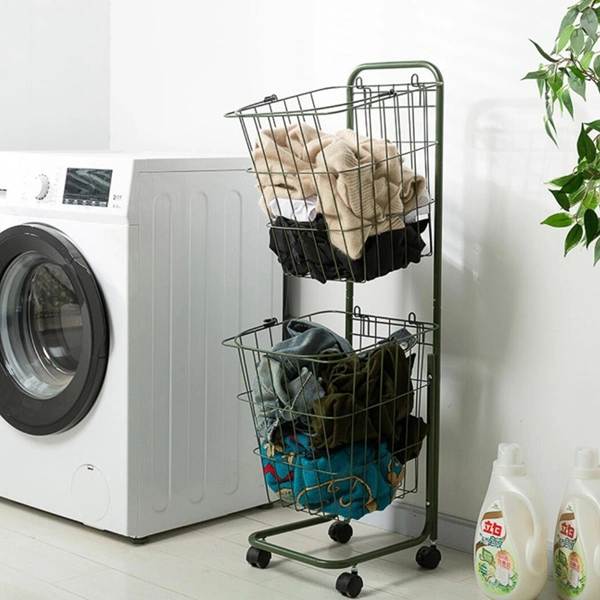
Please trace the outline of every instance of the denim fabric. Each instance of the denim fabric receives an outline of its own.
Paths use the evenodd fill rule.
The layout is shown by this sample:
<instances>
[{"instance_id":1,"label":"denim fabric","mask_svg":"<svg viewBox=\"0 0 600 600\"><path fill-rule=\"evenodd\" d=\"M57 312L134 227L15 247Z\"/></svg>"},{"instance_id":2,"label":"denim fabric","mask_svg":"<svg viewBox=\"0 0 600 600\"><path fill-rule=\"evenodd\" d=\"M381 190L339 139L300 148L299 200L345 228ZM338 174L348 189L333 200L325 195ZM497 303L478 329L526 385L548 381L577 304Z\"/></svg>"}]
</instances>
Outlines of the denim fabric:
<instances>
[{"instance_id":1,"label":"denim fabric","mask_svg":"<svg viewBox=\"0 0 600 600\"><path fill-rule=\"evenodd\" d=\"M313 401L325 394L318 380L319 360L332 353L348 353L353 351L349 343L329 329L316 323L299 319L291 319L285 328L290 338L276 344L262 358L257 367L256 377L253 383L253 401L255 409L255 423L257 435L263 440L272 441L275 431L284 423L292 423L302 431L309 432Z\"/></svg>"}]
</instances>

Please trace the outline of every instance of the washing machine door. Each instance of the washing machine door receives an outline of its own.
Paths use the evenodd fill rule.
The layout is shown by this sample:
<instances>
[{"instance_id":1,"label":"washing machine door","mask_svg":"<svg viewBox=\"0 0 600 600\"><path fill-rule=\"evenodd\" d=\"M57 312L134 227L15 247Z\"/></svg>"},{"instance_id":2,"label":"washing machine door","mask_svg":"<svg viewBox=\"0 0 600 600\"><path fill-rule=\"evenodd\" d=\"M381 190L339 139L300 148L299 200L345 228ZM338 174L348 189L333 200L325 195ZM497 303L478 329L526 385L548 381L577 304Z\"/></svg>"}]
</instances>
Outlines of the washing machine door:
<instances>
[{"instance_id":1,"label":"washing machine door","mask_svg":"<svg viewBox=\"0 0 600 600\"><path fill-rule=\"evenodd\" d=\"M90 410L98 395L104 378L108 357L108 325L106 308L98 284L90 267L73 243L57 230L46 225L33 223L6 229L0 236L0 415L15 428L32 435L46 435L65 431L80 422Z\"/></svg>"}]
</instances>

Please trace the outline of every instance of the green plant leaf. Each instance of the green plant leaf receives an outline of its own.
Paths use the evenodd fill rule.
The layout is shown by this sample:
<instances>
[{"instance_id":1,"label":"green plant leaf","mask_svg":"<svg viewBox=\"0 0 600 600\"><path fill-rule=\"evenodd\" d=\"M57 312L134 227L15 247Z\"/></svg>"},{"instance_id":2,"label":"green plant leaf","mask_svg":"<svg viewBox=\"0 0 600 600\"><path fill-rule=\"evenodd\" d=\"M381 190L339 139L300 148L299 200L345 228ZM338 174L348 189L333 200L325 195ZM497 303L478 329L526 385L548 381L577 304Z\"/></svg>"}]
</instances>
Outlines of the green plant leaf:
<instances>
[{"instance_id":1,"label":"green plant leaf","mask_svg":"<svg viewBox=\"0 0 600 600\"><path fill-rule=\"evenodd\" d=\"M570 180L563 184L560 191L564 193L570 194L578 190L582 186L584 182L584 176L580 173L575 173Z\"/></svg>"},{"instance_id":2,"label":"green plant leaf","mask_svg":"<svg viewBox=\"0 0 600 600\"><path fill-rule=\"evenodd\" d=\"M558 53L562 51L566 46L570 40L572 33L576 30L575 26L571 24L565 27L562 31L557 42L556 47L556 52Z\"/></svg>"},{"instance_id":3,"label":"green plant leaf","mask_svg":"<svg viewBox=\"0 0 600 600\"><path fill-rule=\"evenodd\" d=\"M557 74L547 79L549 85L554 94L558 99L559 93L562 88L562 75Z\"/></svg>"},{"instance_id":4,"label":"green plant leaf","mask_svg":"<svg viewBox=\"0 0 600 600\"><path fill-rule=\"evenodd\" d=\"M597 40L597 36L595 35L591 37L587 37L582 52L585 54L592 50Z\"/></svg>"},{"instance_id":5,"label":"green plant leaf","mask_svg":"<svg viewBox=\"0 0 600 600\"><path fill-rule=\"evenodd\" d=\"M574 117L574 110L572 100L568 89L566 87L563 91L562 96L563 103L572 118Z\"/></svg>"},{"instance_id":6,"label":"green plant leaf","mask_svg":"<svg viewBox=\"0 0 600 600\"><path fill-rule=\"evenodd\" d=\"M568 77L568 81L572 91L580 95L585 101L586 82L569 72Z\"/></svg>"},{"instance_id":7,"label":"green plant leaf","mask_svg":"<svg viewBox=\"0 0 600 600\"><path fill-rule=\"evenodd\" d=\"M595 58L593 63L593 67L594 73L598 76L600 76L600 54L598 54Z\"/></svg>"},{"instance_id":8,"label":"green plant leaf","mask_svg":"<svg viewBox=\"0 0 600 600\"><path fill-rule=\"evenodd\" d=\"M583 201L583 205L586 209L590 209L594 211L598 206L598 199L597 195L593 192L587 194Z\"/></svg>"},{"instance_id":9,"label":"green plant leaf","mask_svg":"<svg viewBox=\"0 0 600 600\"><path fill-rule=\"evenodd\" d=\"M570 204L568 195L558 190L550 190L550 191L562 209L568 212L570 208Z\"/></svg>"},{"instance_id":10,"label":"green plant leaf","mask_svg":"<svg viewBox=\"0 0 600 600\"><path fill-rule=\"evenodd\" d=\"M551 62L558 62L558 59L552 57L547 53L534 41L530 39L529 41L533 44L541 55L547 60ZM596 27L597 25L597 16L596 18ZM594 15L595 17L595 12Z\"/></svg>"},{"instance_id":11,"label":"green plant leaf","mask_svg":"<svg viewBox=\"0 0 600 600\"><path fill-rule=\"evenodd\" d=\"M586 78L585 74L577 67L574 65L570 65L569 67L569 71L579 79L581 80L585 80Z\"/></svg>"},{"instance_id":12,"label":"green plant leaf","mask_svg":"<svg viewBox=\"0 0 600 600\"><path fill-rule=\"evenodd\" d=\"M566 256L568 252L574 248L581 240L583 236L583 229L581 225L575 224L570 230L567 235L565 241L565 248L564 255Z\"/></svg>"},{"instance_id":13,"label":"green plant leaf","mask_svg":"<svg viewBox=\"0 0 600 600\"><path fill-rule=\"evenodd\" d=\"M586 125L588 129L592 129L596 131L600 131L600 120L596 120L585 124Z\"/></svg>"},{"instance_id":14,"label":"green plant leaf","mask_svg":"<svg viewBox=\"0 0 600 600\"><path fill-rule=\"evenodd\" d=\"M577 27L572 33L570 39L571 48L575 54L580 54L583 49L585 41L583 30Z\"/></svg>"},{"instance_id":15,"label":"green plant leaf","mask_svg":"<svg viewBox=\"0 0 600 600\"><path fill-rule=\"evenodd\" d=\"M572 208L578 204L583 201L586 195L586 188L584 185L569 196L569 200L571 208Z\"/></svg>"},{"instance_id":16,"label":"green plant leaf","mask_svg":"<svg viewBox=\"0 0 600 600\"><path fill-rule=\"evenodd\" d=\"M534 79L543 79L547 77L548 73L548 71L543 69L540 69L540 70L527 73L522 79L523 80Z\"/></svg>"},{"instance_id":17,"label":"green plant leaf","mask_svg":"<svg viewBox=\"0 0 600 600\"><path fill-rule=\"evenodd\" d=\"M575 7L571 7L567 12L563 18L561 22L557 38L557 40L566 27L573 24L579 12Z\"/></svg>"},{"instance_id":18,"label":"green plant leaf","mask_svg":"<svg viewBox=\"0 0 600 600\"><path fill-rule=\"evenodd\" d=\"M594 250L594 267L600 259L600 239L596 242Z\"/></svg>"},{"instance_id":19,"label":"green plant leaf","mask_svg":"<svg viewBox=\"0 0 600 600\"><path fill-rule=\"evenodd\" d=\"M549 225L549 226L557 228L562 228L571 226L573 222L573 217L568 214L562 213L556 213L546 218L541 224Z\"/></svg>"},{"instance_id":20,"label":"green plant leaf","mask_svg":"<svg viewBox=\"0 0 600 600\"><path fill-rule=\"evenodd\" d=\"M594 57L594 53L593 51L589 51L584 54L580 61L581 66L584 71L587 71L590 65L592 60Z\"/></svg>"},{"instance_id":21,"label":"green plant leaf","mask_svg":"<svg viewBox=\"0 0 600 600\"><path fill-rule=\"evenodd\" d=\"M588 208L584 214L584 222L586 241L586 248L594 240L597 235L598 231L599 222L598 217L595 211Z\"/></svg>"},{"instance_id":22,"label":"green plant leaf","mask_svg":"<svg viewBox=\"0 0 600 600\"><path fill-rule=\"evenodd\" d=\"M572 173L567 175L558 177L548 182L546 182L550 185L556 186L558 187L562 187L568 183L576 177L576 176L577 175Z\"/></svg>"},{"instance_id":23,"label":"green plant leaf","mask_svg":"<svg viewBox=\"0 0 600 600\"><path fill-rule=\"evenodd\" d=\"M543 95L546 87L546 80L542 78L538 78L537 81L538 88L540 96L540 99Z\"/></svg>"},{"instance_id":24,"label":"green plant leaf","mask_svg":"<svg viewBox=\"0 0 600 600\"><path fill-rule=\"evenodd\" d=\"M595 37L598 26L598 17L595 12L595 11L590 8L586 8L582 13L580 22L582 28L589 37Z\"/></svg>"},{"instance_id":25,"label":"green plant leaf","mask_svg":"<svg viewBox=\"0 0 600 600\"><path fill-rule=\"evenodd\" d=\"M548 84L553 92L556 94L561 90L563 83L562 78L563 80L562 74L557 74L547 79Z\"/></svg>"},{"instance_id":26,"label":"green plant leaf","mask_svg":"<svg viewBox=\"0 0 600 600\"><path fill-rule=\"evenodd\" d=\"M578 154L580 159L585 158L588 163L592 163L596 156L597 152L596 147L594 143L589 136L585 129L585 125L582 124L581 131L577 141L577 146Z\"/></svg>"},{"instance_id":27,"label":"green plant leaf","mask_svg":"<svg viewBox=\"0 0 600 600\"><path fill-rule=\"evenodd\" d=\"M552 119L548 117L544 117L544 123L545 129L547 134L558 148L558 144L555 136L550 125L554 126Z\"/></svg>"},{"instance_id":28,"label":"green plant leaf","mask_svg":"<svg viewBox=\"0 0 600 600\"><path fill-rule=\"evenodd\" d=\"M584 204L585 200L585 195L576 213L575 214L575 221L581 223L583 219L585 213L587 209Z\"/></svg>"},{"instance_id":29,"label":"green plant leaf","mask_svg":"<svg viewBox=\"0 0 600 600\"><path fill-rule=\"evenodd\" d=\"M595 0L583 0L576 5L579 10L580 11L584 11L585 9L593 4Z\"/></svg>"}]
</instances>

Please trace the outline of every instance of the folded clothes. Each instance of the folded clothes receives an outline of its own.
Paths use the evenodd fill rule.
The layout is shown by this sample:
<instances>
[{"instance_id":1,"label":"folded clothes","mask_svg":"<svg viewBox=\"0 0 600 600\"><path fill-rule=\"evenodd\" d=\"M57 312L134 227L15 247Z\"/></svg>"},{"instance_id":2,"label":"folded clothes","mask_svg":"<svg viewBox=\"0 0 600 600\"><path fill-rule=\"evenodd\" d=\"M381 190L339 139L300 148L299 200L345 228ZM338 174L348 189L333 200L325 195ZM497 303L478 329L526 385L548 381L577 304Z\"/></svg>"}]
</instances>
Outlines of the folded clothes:
<instances>
[{"instance_id":1,"label":"folded clothes","mask_svg":"<svg viewBox=\"0 0 600 600\"><path fill-rule=\"evenodd\" d=\"M298 504L313 512L331 514L346 519L358 519L368 513L383 509L390 504L404 476L403 465L389 452L385 443L379 444L356 443L332 451L325 456L313 455L311 438L305 434L287 435L279 444L263 443L260 448L265 480L269 488L278 494L285 502Z\"/></svg>"},{"instance_id":2,"label":"folded clothes","mask_svg":"<svg viewBox=\"0 0 600 600\"><path fill-rule=\"evenodd\" d=\"M304 199L314 195L318 196L317 211L324 216L332 245L353 260L362 257L364 245L369 237L404 228L403 215L416 207L418 199L426 189L426 179L404 165L397 146L385 140L362 137L352 130L345 130L332 134L319 131L304 122L285 127L261 130L252 154L262 198L261 205L271 218L276 218L269 210L269 203L274 198Z\"/></svg>"}]
</instances>

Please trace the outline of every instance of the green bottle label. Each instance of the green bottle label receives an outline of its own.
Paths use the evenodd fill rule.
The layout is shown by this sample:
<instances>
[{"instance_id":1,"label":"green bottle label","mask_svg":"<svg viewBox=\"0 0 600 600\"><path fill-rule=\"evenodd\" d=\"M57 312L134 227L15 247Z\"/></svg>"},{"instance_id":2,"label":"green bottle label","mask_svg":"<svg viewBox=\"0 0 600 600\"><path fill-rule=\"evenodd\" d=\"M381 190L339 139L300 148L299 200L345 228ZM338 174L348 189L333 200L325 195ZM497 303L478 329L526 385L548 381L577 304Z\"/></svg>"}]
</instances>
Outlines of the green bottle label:
<instances>
[{"instance_id":1,"label":"green bottle label","mask_svg":"<svg viewBox=\"0 0 600 600\"><path fill-rule=\"evenodd\" d=\"M577 521L573 506L569 502L559 520L555 536L554 553L554 578L557 591L566 597L577 597L584 591L587 573L581 544L579 540Z\"/></svg>"},{"instance_id":2,"label":"green bottle label","mask_svg":"<svg viewBox=\"0 0 600 600\"><path fill-rule=\"evenodd\" d=\"M495 501L484 513L478 525L475 548L475 556L476 576L483 589L499 596L510 594L516 587L518 580L518 567L516 562L514 550L507 538L507 533L500 501Z\"/></svg>"}]
</instances>

